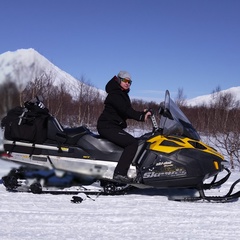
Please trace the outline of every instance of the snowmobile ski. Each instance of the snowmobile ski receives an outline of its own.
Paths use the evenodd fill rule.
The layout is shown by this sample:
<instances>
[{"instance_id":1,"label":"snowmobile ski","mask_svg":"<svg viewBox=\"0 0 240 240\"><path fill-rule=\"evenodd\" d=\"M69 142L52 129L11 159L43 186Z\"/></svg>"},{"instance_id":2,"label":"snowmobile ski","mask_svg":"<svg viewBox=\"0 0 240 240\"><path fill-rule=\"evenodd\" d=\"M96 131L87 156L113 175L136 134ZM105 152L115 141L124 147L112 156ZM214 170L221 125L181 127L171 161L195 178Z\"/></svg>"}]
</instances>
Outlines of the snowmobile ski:
<instances>
[{"instance_id":1,"label":"snowmobile ski","mask_svg":"<svg viewBox=\"0 0 240 240\"><path fill-rule=\"evenodd\" d=\"M170 200L186 202L194 202L198 201L209 202L215 202L222 203L233 202L238 201L238 200L240 196L240 190L234 193L233 192L233 191L235 187L240 181L240 179L238 179L232 184L229 190L226 195L220 196L206 196L206 195L203 188L202 188L198 190L199 194L199 196L193 197L183 197L177 196L179 197L173 197L168 200Z\"/></svg>"}]
</instances>

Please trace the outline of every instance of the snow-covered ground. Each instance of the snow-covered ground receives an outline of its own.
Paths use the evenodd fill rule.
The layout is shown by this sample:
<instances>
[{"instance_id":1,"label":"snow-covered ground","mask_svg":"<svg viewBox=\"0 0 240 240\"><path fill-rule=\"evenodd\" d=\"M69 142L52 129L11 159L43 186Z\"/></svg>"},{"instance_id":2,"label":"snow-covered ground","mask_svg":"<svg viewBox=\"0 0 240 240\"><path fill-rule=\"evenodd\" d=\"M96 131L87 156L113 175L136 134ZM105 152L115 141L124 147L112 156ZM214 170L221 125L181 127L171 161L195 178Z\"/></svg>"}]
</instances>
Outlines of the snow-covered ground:
<instances>
[{"instance_id":1,"label":"snow-covered ground","mask_svg":"<svg viewBox=\"0 0 240 240\"><path fill-rule=\"evenodd\" d=\"M187 239L209 239L213 240L218 239L225 240L238 239L240 235L240 201L229 203L217 203L197 202L193 203L169 201L162 191L151 192L143 190L131 194L112 196L91 196L96 201L86 198L81 204L75 204L71 203L72 195L49 195L51 194L40 195L28 193L15 193L7 192L3 184L0 184L0 240L30 240L34 239L55 240L76 240L80 239L87 240L98 239L96 240L123 239L128 240L147 239L151 240L172 239L184 240ZM208 195L224 195L227 191L234 180L240 177L240 172L233 172L231 178L222 188L213 190L207 192ZM0 178L8 173L11 168L18 165L0 160ZM240 190L239 186L236 190Z\"/></svg>"},{"instance_id":2,"label":"snow-covered ground","mask_svg":"<svg viewBox=\"0 0 240 240\"><path fill-rule=\"evenodd\" d=\"M88 198L79 204L75 204L71 203L72 195L49 195L51 194L40 195L28 193L15 193L7 192L2 184L0 184L0 219L1 223L0 232L1 240L30 240L34 239L55 240L99 239L97 240L122 239L130 240L143 239L157 240L162 239L222 239L238 239L240 235L240 201L229 203L217 203L197 202L193 203L169 201L166 196L149 194L145 191L133 194L113 196L100 196L94 201ZM232 176L228 184L220 189L215 190L211 190L211 194L224 194L232 181L240 176L239 172L235 172ZM5 175L15 165L0 160L0 176Z\"/></svg>"}]
</instances>

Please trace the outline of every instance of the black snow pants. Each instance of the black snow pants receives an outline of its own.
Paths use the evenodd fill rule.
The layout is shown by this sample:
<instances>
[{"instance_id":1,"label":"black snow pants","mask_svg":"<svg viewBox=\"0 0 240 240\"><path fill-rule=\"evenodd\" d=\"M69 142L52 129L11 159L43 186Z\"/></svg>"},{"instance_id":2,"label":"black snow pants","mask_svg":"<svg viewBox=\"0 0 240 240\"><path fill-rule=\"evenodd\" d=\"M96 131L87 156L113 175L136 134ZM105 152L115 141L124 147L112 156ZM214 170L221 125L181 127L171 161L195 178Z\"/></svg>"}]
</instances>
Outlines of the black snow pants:
<instances>
[{"instance_id":1,"label":"black snow pants","mask_svg":"<svg viewBox=\"0 0 240 240\"><path fill-rule=\"evenodd\" d=\"M99 134L103 137L116 144L123 148L124 148L124 150L121 156L115 169L114 174L118 174L126 176L129 168L137 151L138 145L138 140L128 133L122 129L120 128L100 128L102 129L98 129Z\"/></svg>"}]
</instances>

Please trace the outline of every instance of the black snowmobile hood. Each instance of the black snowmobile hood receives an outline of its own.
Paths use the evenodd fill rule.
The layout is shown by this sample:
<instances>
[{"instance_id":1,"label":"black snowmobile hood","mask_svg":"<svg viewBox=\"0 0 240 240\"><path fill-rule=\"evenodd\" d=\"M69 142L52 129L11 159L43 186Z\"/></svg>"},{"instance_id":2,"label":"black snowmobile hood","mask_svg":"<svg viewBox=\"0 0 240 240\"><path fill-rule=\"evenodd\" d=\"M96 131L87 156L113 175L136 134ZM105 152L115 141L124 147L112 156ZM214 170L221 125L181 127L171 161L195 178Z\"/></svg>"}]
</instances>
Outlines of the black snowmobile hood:
<instances>
[{"instance_id":1,"label":"black snowmobile hood","mask_svg":"<svg viewBox=\"0 0 240 240\"><path fill-rule=\"evenodd\" d=\"M105 89L107 93L110 93L116 91L123 91L121 88L121 86L119 85L117 76L115 76L106 84ZM128 90L124 90L124 93L125 92L127 93L131 90L129 89Z\"/></svg>"}]
</instances>

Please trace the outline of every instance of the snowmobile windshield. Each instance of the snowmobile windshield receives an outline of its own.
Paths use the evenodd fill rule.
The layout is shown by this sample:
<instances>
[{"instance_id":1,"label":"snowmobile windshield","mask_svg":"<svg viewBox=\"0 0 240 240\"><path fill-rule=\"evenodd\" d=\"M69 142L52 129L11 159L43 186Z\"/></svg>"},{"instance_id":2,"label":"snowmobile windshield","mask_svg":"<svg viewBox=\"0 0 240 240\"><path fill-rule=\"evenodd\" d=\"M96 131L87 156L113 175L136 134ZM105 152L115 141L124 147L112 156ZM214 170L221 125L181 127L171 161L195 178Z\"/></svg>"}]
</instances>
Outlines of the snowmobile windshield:
<instances>
[{"instance_id":1,"label":"snowmobile windshield","mask_svg":"<svg viewBox=\"0 0 240 240\"><path fill-rule=\"evenodd\" d=\"M163 135L168 135L166 136L173 135L187 137L196 140L200 140L200 136L194 128L191 123L188 119L180 109L174 102L170 97L170 96L166 94L165 101L160 104L160 108L159 112L161 116L160 121L160 127L163 131Z\"/></svg>"}]
</instances>

